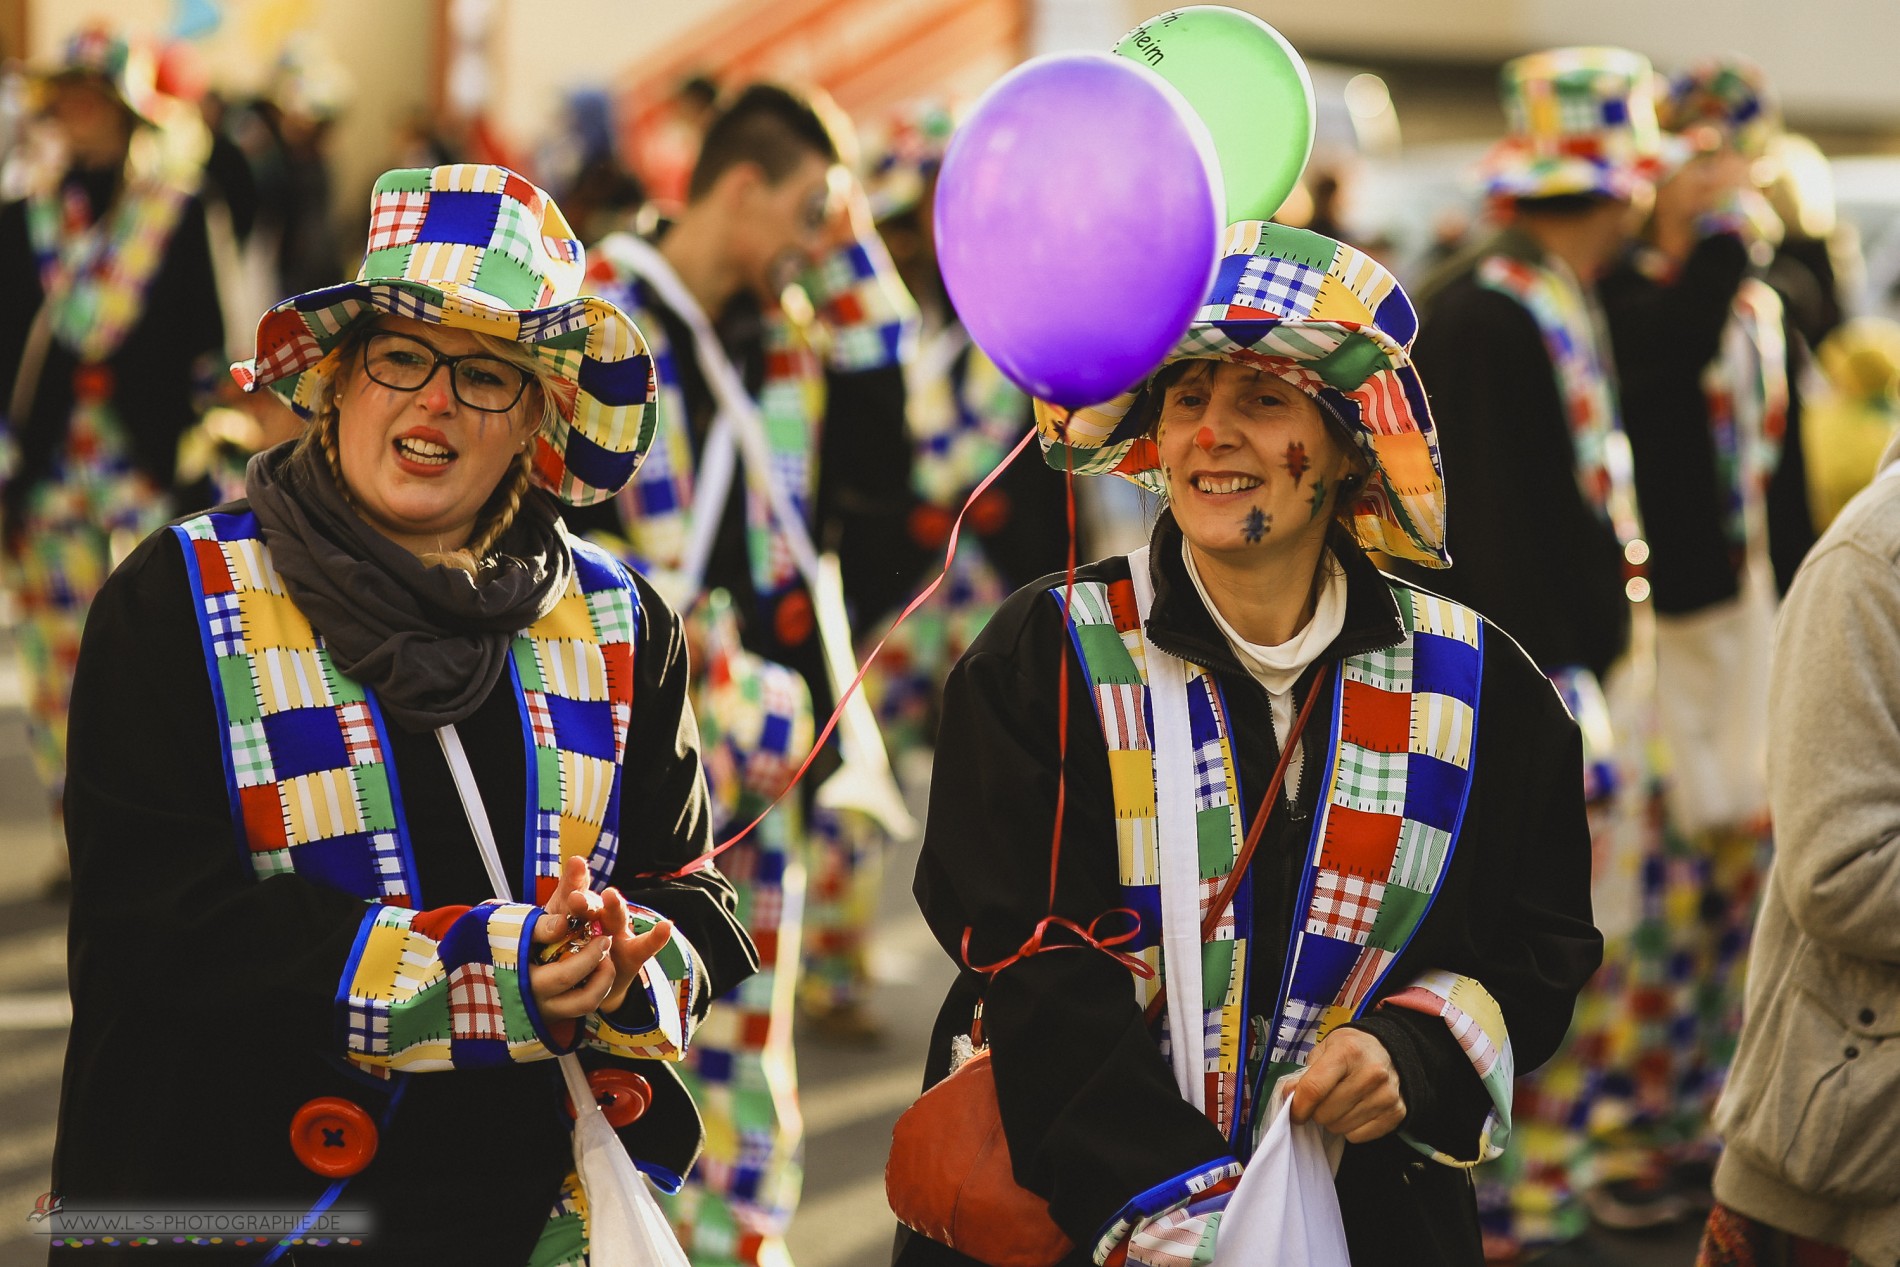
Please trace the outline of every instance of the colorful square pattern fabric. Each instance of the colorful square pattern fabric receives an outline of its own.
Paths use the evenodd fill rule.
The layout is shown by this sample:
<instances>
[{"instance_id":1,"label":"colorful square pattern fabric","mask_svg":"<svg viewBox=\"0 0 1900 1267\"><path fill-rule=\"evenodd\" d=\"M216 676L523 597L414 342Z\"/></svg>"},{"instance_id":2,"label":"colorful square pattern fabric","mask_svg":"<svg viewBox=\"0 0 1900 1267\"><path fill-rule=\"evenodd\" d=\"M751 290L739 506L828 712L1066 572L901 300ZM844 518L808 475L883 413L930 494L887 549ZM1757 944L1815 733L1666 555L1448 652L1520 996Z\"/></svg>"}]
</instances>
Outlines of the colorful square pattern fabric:
<instances>
[{"instance_id":1,"label":"colorful square pattern fabric","mask_svg":"<svg viewBox=\"0 0 1900 1267\"><path fill-rule=\"evenodd\" d=\"M1252 925L1248 884L1204 951L1203 1036L1210 1118L1229 1130L1248 1097L1229 1077L1237 1068L1252 1089L1303 1064L1326 1032L1364 1012L1377 998L1391 967L1414 936L1451 861L1467 795L1477 730L1484 630L1480 618L1464 607L1393 583L1406 635L1399 645L1348 657L1336 676L1320 813L1313 828L1296 922L1270 1016L1248 1051L1250 1027L1242 1013L1250 967L1247 943L1234 932ZM1238 854L1240 819L1232 750L1214 677L1200 668L1189 679L1189 724L1198 804L1195 840L1163 840L1157 820L1152 728L1129 720L1151 715L1143 642L1128 581L1077 585L1068 610L1072 639L1097 704L1109 759L1116 818L1123 904L1142 918L1131 950L1157 971L1155 981L1134 980L1137 998L1145 1007L1161 977L1160 849L1196 849L1201 874L1203 918ZM1502 1088L1491 1143L1508 1130L1508 1081L1494 1076L1508 1061L1508 1037L1483 1009L1481 985L1441 973L1406 995L1413 1007L1435 981L1468 1001L1468 1008L1430 1007L1453 1030L1489 1088Z\"/></svg>"},{"instance_id":2,"label":"colorful square pattern fabric","mask_svg":"<svg viewBox=\"0 0 1900 1267\"><path fill-rule=\"evenodd\" d=\"M378 311L523 342L541 359L555 408L537 434L533 452L533 481L573 505L588 505L610 498L631 480L657 432L656 383L649 347L630 317L608 300L580 295L585 253L552 198L520 176L502 167L469 164L385 172L372 191L368 250L355 281L284 299L261 318L253 359L232 366L232 375L246 391L267 386L307 420L320 398L319 364L350 328Z\"/></svg>"},{"instance_id":3,"label":"colorful square pattern fabric","mask_svg":"<svg viewBox=\"0 0 1900 1267\"><path fill-rule=\"evenodd\" d=\"M1163 365L1184 359L1214 359L1246 364L1285 378L1313 396L1352 432L1372 471L1350 510L1356 534L1363 546L1429 566L1446 567L1444 486L1437 439L1426 396L1408 355L1419 322L1410 301L1388 270L1360 250L1316 233L1260 221L1243 221L1228 227L1212 289L1196 318ZM1084 474L1118 474L1161 496L1168 494L1156 447L1145 432L1154 417L1152 404L1139 388L1108 402L1068 412L1038 400L1035 406L1045 459L1053 468Z\"/></svg>"}]
</instances>

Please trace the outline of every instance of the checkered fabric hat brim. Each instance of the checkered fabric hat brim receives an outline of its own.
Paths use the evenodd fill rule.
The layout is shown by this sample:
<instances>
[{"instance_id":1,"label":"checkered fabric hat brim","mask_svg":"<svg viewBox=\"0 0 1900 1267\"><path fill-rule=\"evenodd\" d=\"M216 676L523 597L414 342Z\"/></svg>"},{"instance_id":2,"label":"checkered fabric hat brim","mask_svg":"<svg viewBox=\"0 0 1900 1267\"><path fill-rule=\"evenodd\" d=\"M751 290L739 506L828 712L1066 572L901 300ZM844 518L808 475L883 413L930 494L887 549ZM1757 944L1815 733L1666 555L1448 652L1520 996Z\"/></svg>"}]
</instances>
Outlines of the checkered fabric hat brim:
<instances>
[{"instance_id":1,"label":"checkered fabric hat brim","mask_svg":"<svg viewBox=\"0 0 1900 1267\"><path fill-rule=\"evenodd\" d=\"M369 248L357 280L282 300L259 323L254 359L232 365L233 378L247 391L266 385L304 419L312 418L319 384L315 367L355 323L377 311L527 344L554 374L557 413L535 438L533 481L573 506L593 504L611 497L629 481L655 438L657 388L648 344L630 317L606 299L579 296L584 251L550 197L520 176L495 165L457 165L386 172L373 192Z\"/></svg>"},{"instance_id":2,"label":"checkered fabric hat brim","mask_svg":"<svg viewBox=\"0 0 1900 1267\"><path fill-rule=\"evenodd\" d=\"M1288 380L1312 395L1354 434L1373 471L1351 512L1360 542L1369 548L1431 566L1447 566L1442 465L1427 399L1407 353L1419 325L1411 302L1390 272L1363 252L1316 233L1260 221L1243 221L1228 228L1213 289L1195 321L1160 369L1182 359L1216 359L1251 365ZM1059 408L1035 402L1045 460L1055 469L1122 476L1160 495L1167 495L1157 449L1146 433L1147 410L1133 412L1141 387L1066 417Z\"/></svg>"}]
</instances>

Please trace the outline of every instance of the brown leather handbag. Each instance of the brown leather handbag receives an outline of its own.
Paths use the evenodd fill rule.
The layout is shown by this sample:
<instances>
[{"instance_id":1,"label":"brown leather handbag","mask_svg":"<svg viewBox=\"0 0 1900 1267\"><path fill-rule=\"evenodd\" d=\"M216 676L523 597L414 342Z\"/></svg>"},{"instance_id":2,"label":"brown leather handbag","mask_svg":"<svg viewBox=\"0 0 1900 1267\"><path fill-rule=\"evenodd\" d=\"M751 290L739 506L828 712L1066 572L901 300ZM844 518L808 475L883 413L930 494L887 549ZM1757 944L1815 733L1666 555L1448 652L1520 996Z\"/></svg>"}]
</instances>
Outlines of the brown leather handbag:
<instances>
[{"instance_id":1,"label":"brown leather handbag","mask_svg":"<svg viewBox=\"0 0 1900 1267\"><path fill-rule=\"evenodd\" d=\"M887 1200L903 1225L992 1267L1051 1267L1072 1251L1073 1243L1050 1218L1047 1201L1017 1184L1003 1128L988 1047L982 1045L980 1010L971 1038L981 1049L912 1104L898 1120L886 1169ZM1203 941L1212 936L1251 862L1310 713L1331 677L1324 669L1312 685L1283 746L1279 760L1235 864L1217 898L1204 917ZM1146 1008L1146 1020L1152 1026L1166 1004L1165 984ZM1042 927L1030 941L1041 950Z\"/></svg>"}]
</instances>

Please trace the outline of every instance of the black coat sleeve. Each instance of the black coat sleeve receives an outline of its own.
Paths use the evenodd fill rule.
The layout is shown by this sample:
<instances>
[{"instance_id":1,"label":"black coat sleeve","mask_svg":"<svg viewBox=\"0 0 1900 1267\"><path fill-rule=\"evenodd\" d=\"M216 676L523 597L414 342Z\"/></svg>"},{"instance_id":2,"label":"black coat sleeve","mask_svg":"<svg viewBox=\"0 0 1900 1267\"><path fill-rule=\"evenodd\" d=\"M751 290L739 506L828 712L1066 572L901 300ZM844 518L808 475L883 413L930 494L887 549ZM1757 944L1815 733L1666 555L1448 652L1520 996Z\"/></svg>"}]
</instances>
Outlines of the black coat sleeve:
<instances>
[{"instance_id":1,"label":"black coat sleeve","mask_svg":"<svg viewBox=\"0 0 1900 1267\"><path fill-rule=\"evenodd\" d=\"M1011 597L948 679L927 826L914 890L927 920L944 949L959 960L966 928L971 962L991 964L1015 952L1048 910L1051 846L1058 786L1059 665L1066 662L1069 676L1067 777L1055 911L1083 926L1122 904L1107 757L1083 672L1069 645L1058 605L1034 587ZM987 983L984 1008L1002 1118L1019 1183L1049 1199L1052 1217L1079 1244L1086 1244L1133 1196L1230 1154L1220 1130L1183 1099L1140 1013L1128 968L1094 949L1051 950L1005 968Z\"/></svg>"},{"instance_id":2,"label":"black coat sleeve","mask_svg":"<svg viewBox=\"0 0 1900 1267\"><path fill-rule=\"evenodd\" d=\"M1616 537L1582 500L1567 415L1541 334L1530 315L1512 298L1467 282L1448 288L1426 318L1413 353L1430 395L1445 471L1451 570L1421 578L1432 588L1475 608L1515 636L1545 670L1580 664L1602 674L1622 651L1627 639L1628 617Z\"/></svg>"}]
</instances>

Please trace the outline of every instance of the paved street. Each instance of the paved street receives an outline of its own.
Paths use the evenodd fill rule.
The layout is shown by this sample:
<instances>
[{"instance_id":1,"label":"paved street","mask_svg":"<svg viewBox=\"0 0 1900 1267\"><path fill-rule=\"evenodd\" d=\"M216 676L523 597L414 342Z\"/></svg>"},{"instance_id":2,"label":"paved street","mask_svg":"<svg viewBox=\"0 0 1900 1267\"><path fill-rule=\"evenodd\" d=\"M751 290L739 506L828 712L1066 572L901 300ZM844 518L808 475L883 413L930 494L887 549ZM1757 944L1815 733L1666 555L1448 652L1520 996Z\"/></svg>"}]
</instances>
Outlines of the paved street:
<instances>
[{"instance_id":1,"label":"paved street","mask_svg":"<svg viewBox=\"0 0 1900 1267\"><path fill-rule=\"evenodd\" d=\"M916 1095L925 1043L951 969L915 914L907 890L916 852L914 844L899 850L886 871L883 929L874 966L880 978L875 1007L888 1026L884 1042L872 1050L847 1050L800 1041L801 1098L808 1132L805 1198L789 1242L797 1267L879 1267L888 1262L893 1225L883 1198L883 1170L892 1122ZM53 864L53 844L21 731L16 668L11 646L0 636L0 1267L42 1263L45 1255L23 1218L46 1188L68 1011L64 974L64 906L43 900L38 893ZM1694 1234L1679 1231L1659 1238L1600 1237L1545 1260L1549 1267L1686 1267L1694 1260Z\"/></svg>"}]
</instances>

